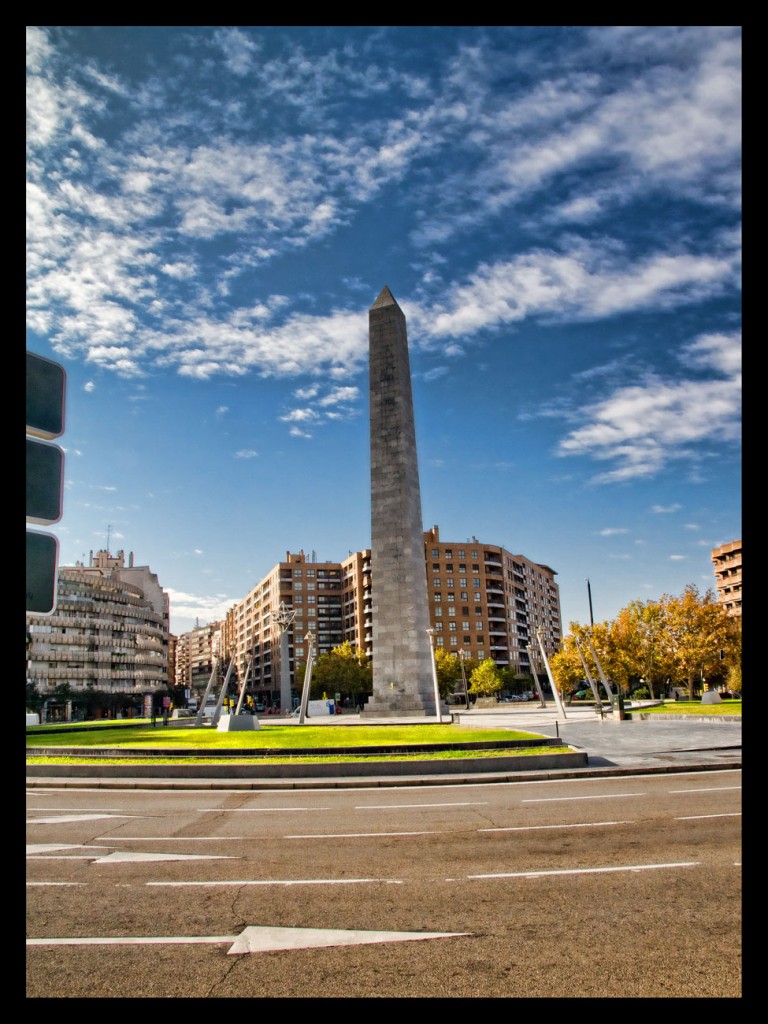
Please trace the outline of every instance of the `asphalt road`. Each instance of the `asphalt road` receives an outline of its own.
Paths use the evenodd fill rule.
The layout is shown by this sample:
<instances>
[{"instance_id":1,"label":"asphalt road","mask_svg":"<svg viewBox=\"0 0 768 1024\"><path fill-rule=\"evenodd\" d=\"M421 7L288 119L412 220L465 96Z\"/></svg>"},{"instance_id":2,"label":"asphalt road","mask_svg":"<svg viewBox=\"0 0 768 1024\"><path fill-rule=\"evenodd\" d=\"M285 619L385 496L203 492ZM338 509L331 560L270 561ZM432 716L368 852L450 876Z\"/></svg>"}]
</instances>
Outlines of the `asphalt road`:
<instances>
[{"instance_id":1,"label":"asphalt road","mask_svg":"<svg viewBox=\"0 0 768 1024\"><path fill-rule=\"evenodd\" d=\"M285 792L34 788L27 793L27 998L475 998L741 998L741 772L736 765L712 770L488 784Z\"/></svg>"}]
</instances>

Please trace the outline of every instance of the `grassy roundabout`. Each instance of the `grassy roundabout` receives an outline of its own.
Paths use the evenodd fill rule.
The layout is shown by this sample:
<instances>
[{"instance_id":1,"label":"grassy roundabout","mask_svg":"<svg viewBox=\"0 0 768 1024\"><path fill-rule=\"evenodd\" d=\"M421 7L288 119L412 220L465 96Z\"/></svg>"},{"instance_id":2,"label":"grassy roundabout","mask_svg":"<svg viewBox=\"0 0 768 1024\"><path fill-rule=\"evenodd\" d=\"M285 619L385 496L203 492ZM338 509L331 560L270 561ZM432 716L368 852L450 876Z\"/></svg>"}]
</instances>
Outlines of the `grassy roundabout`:
<instances>
[{"instance_id":1,"label":"grassy roundabout","mask_svg":"<svg viewBox=\"0 0 768 1024\"><path fill-rule=\"evenodd\" d=\"M221 732L207 725L195 727L189 723L151 726L145 719L130 724L82 723L71 728L46 726L28 728L26 739L26 764L67 764L90 763L97 759L99 764L183 763L237 763L292 763L299 759L316 762L370 760L430 760L497 756L502 753L520 755L567 753L571 748L552 744L539 734L508 729L487 729L437 724L365 726L270 724L251 732Z\"/></svg>"}]
</instances>

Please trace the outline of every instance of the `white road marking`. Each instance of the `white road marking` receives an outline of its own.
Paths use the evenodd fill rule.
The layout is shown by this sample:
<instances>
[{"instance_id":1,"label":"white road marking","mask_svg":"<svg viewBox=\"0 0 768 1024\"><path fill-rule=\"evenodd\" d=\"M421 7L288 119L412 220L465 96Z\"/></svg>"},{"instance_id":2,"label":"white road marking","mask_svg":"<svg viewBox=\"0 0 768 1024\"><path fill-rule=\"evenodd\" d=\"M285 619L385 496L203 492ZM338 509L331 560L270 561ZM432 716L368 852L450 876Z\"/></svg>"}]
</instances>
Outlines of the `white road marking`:
<instances>
[{"instance_id":1,"label":"white road marking","mask_svg":"<svg viewBox=\"0 0 768 1024\"><path fill-rule=\"evenodd\" d=\"M469 801L465 802L446 802L442 803L408 804L394 805L388 804L366 805L355 806L354 810L378 810L401 809L418 808L476 806L483 806L487 805L489 801Z\"/></svg>"},{"instance_id":2,"label":"white road marking","mask_svg":"<svg viewBox=\"0 0 768 1024\"><path fill-rule=\"evenodd\" d=\"M252 841L254 837L244 836L164 836L156 837L126 836L120 835L118 838L120 842L128 841L147 842L177 842L218 841L223 842L236 841ZM99 843L99 840L94 840L95 843Z\"/></svg>"},{"instance_id":3,"label":"white road marking","mask_svg":"<svg viewBox=\"0 0 768 1024\"><path fill-rule=\"evenodd\" d=\"M86 844L26 844L26 852L28 856L38 854L63 850L86 849L91 848ZM110 846L109 848L115 848Z\"/></svg>"},{"instance_id":4,"label":"white road marking","mask_svg":"<svg viewBox=\"0 0 768 1024\"><path fill-rule=\"evenodd\" d=\"M234 808L222 808L198 808L198 812L227 813L277 812L303 812L317 810L330 810L330 807L319 807L315 808L307 807L256 807Z\"/></svg>"},{"instance_id":5,"label":"white road marking","mask_svg":"<svg viewBox=\"0 0 768 1024\"><path fill-rule=\"evenodd\" d=\"M146 882L146 886L165 887L218 886L236 887L241 886L269 886L332 885L336 884L341 885L367 883L403 884L402 880L379 878L354 878L346 879L330 878L328 879L262 880L201 881Z\"/></svg>"},{"instance_id":6,"label":"white road marking","mask_svg":"<svg viewBox=\"0 0 768 1024\"><path fill-rule=\"evenodd\" d=\"M571 796L547 798L537 798L523 799L520 803L557 802L579 800L608 799L645 796L648 794L640 793L618 793L614 794L602 794L578 796Z\"/></svg>"},{"instance_id":7,"label":"white road marking","mask_svg":"<svg viewBox=\"0 0 768 1024\"><path fill-rule=\"evenodd\" d=\"M478 829L479 832L530 831L536 830L559 829L577 828L586 827L597 827L630 824L634 823L629 821L606 821L602 822L591 822L568 824L529 826L502 827Z\"/></svg>"},{"instance_id":8,"label":"white road marking","mask_svg":"<svg viewBox=\"0 0 768 1024\"><path fill-rule=\"evenodd\" d=\"M143 815L119 814L96 813L58 815L54 817L32 818L27 818L27 824L54 824L105 819L128 818L134 818L147 817Z\"/></svg>"},{"instance_id":9,"label":"white road marking","mask_svg":"<svg viewBox=\"0 0 768 1024\"><path fill-rule=\"evenodd\" d=\"M674 819L675 820L696 820L710 818L733 817L742 817L742 812L731 812L729 813L689 816L681 816Z\"/></svg>"},{"instance_id":10,"label":"white road marking","mask_svg":"<svg viewBox=\"0 0 768 1024\"><path fill-rule=\"evenodd\" d=\"M717 792L735 790L740 791L743 786L725 786L723 787L695 788L692 787L687 789L675 790L670 790L670 794L684 794L702 792Z\"/></svg>"},{"instance_id":11,"label":"white road marking","mask_svg":"<svg viewBox=\"0 0 768 1024\"><path fill-rule=\"evenodd\" d=\"M412 832L392 832L329 834L285 835L283 839L326 839L349 838L380 837L396 837L445 834L443 832L437 831L416 831Z\"/></svg>"},{"instance_id":12,"label":"white road marking","mask_svg":"<svg viewBox=\"0 0 768 1024\"><path fill-rule=\"evenodd\" d=\"M632 872L637 871L697 866L700 862L673 862L647 865L635 865L615 867L552 870L521 872L468 875L467 879L476 879L526 877L537 877L559 875L574 875L628 871Z\"/></svg>"}]
</instances>

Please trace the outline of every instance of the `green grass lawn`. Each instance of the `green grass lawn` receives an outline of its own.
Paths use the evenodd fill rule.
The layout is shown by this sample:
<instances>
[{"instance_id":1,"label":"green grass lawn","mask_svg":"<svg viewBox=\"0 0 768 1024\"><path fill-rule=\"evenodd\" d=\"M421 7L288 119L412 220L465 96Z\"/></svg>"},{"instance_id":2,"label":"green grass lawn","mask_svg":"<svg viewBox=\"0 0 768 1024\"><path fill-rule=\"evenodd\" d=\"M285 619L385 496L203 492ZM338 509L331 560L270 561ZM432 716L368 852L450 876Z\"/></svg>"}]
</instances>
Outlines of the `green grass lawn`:
<instances>
[{"instance_id":1,"label":"green grass lawn","mask_svg":"<svg viewBox=\"0 0 768 1024\"><path fill-rule=\"evenodd\" d=\"M742 702L738 700L725 700L718 704L703 704L699 701L672 701L662 705L637 709L644 714L662 715L677 714L691 714L703 716L742 715ZM636 709L630 708L630 713Z\"/></svg>"},{"instance_id":2,"label":"green grass lawn","mask_svg":"<svg viewBox=\"0 0 768 1024\"><path fill-rule=\"evenodd\" d=\"M136 756L99 757L99 764L138 764L179 763L174 758L163 758L162 751L172 749L191 752L183 764L232 764L231 758L216 758L216 751L249 750L274 751L274 756L238 757L237 764L295 762L297 758L315 763L363 760L425 760L570 752L567 746L553 746L467 750L462 747L464 743L538 740L541 734L504 729L480 729L453 725L381 726L321 726L273 725L249 732L221 732L209 726L153 726L140 722L110 729L108 733L95 722L94 727L60 732L48 732L45 727L33 727L27 730L27 764L82 764L85 758L75 755L35 756L34 749L55 747L92 749L117 748L130 752L136 751ZM454 743L457 749L434 752L406 750L410 744ZM300 754L303 749L360 749L361 753ZM364 754L365 748L379 748L388 747L387 754ZM141 757L141 749L154 751L151 756Z\"/></svg>"},{"instance_id":3,"label":"green grass lawn","mask_svg":"<svg viewBox=\"0 0 768 1024\"><path fill-rule=\"evenodd\" d=\"M481 729L454 725L378 726L324 726L272 725L245 732L221 732L209 726L156 726L136 724L110 729L108 733L99 728L47 733L45 727L33 727L27 730L26 743L28 751L36 747L118 747L128 749L154 748L196 749L207 752L219 749L255 749L296 750L310 748L373 747L431 743L457 743L538 739L541 734L504 729Z\"/></svg>"}]
</instances>

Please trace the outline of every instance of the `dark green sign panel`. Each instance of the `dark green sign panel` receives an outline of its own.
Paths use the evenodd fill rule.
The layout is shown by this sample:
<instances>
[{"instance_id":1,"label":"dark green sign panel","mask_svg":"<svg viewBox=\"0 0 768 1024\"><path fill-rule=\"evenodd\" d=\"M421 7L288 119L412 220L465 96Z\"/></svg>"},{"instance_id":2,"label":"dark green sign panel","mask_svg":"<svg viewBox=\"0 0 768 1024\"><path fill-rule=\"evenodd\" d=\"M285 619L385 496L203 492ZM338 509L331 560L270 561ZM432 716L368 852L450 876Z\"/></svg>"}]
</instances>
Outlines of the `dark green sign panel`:
<instances>
[{"instance_id":1,"label":"dark green sign panel","mask_svg":"<svg viewBox=\"0 0 768 1024\"><path fill-rule=\"evenodd\" d=\"M26 356L26 433L49 440L59 437L64 431L64 421L66 378L65 370L60 364L27 351Z\"/></svg>"},{"instance_id":2,"label":"dark green sign panel","mask_svg":"<svg viewBox=\"0 0 768 1024\"><path fill-rule=\"evenodd\" d=\"M57 584L58 540L54 535L36 531L26 530L26 613L51 614L56 608Z\"/></svg>"},{"instance_id":3,"label":"dark green sign panel","mask_svg":"<svg viewBox=\"0 0 768 1024\"><path fill-rule=\"evenodd\" d=\"M59 446L26 437L26 521L46 525L58 522L62 514L63 492L63 468L64 452Z\"/></svg>"}]
</instances>

